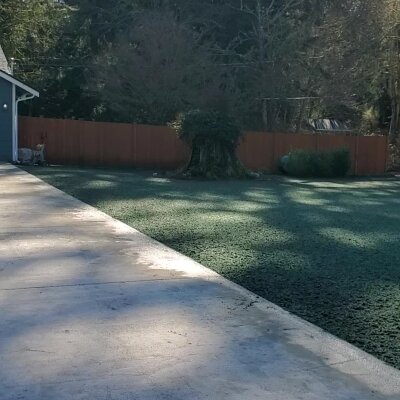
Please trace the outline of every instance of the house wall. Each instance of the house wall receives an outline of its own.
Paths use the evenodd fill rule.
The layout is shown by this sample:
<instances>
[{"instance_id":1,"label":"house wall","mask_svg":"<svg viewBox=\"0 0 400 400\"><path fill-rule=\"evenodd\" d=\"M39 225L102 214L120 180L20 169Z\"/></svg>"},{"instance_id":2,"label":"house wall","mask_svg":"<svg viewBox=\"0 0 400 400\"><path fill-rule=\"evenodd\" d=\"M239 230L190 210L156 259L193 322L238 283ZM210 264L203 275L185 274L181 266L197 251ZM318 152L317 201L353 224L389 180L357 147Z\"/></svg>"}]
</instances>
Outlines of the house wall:
<instances>
[{"instance_id":1,"label":"house wall","mask_svg":"<svg viewBox=\"0 0 400 400\"><path fill-rule=\"evenodd\" d=\"M12 161L12 123L13 119L12 112L12 84L1 78L0 79L0 161ZM2 110L5 103L8 107L7 111Z\"/></svg>"}]
</instances>

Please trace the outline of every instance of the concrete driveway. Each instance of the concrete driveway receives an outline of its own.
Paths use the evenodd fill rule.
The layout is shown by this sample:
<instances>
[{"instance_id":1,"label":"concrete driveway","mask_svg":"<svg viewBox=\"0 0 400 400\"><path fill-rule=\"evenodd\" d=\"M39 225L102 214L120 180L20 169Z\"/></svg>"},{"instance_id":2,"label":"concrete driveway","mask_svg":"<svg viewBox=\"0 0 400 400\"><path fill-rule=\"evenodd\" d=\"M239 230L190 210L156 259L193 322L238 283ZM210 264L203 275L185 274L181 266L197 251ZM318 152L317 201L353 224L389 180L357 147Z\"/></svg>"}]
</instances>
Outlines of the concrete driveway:
<instances>
[{"instance_id":1,"label":"concrete driveway","mask_svg":"<svg viewBox=\"0 0 400 400\"><path fill-rule=\"evenodd\" d=\"M205 399L321 400L340 399L400 399L400 373L354 347L291 315L274 305L229 282L186 257L169 249L138 232L10 165L0 165L0 400L56 400Z\"/></svg>"}]
</instances>

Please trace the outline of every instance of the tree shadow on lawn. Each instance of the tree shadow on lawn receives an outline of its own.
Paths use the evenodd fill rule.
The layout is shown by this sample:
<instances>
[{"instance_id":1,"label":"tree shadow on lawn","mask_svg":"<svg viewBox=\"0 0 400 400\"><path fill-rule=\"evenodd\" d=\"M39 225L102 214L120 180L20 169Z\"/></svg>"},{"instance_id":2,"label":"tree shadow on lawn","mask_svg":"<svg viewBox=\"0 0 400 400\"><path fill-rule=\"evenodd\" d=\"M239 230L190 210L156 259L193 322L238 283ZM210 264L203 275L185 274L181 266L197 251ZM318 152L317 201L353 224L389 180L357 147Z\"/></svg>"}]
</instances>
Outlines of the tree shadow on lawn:
<instances>
[{"instance_id":1,"label":"tree shadow on lawn","mask_svg":"<svg viewBox=\"0 0 400 400\"><path fill-rule=\"evenodd\" d=\"M0 370L0 381L5 399L22 398L25 394L30 399L58 398L65 393L69 398L124 399L135 398L160 400L168 397L176 399L208 398L210 393L221 398L231 399L238 394L246 398L248 393L269 394L286 392L289 398L296 398L299 390L306 395L312 396L322 390L327 396L340 394L348 398L369 398L372 388L363 376L351 376L328 364L325 359L306 346L295 344L296 333L277 321L264 321L256 310L242 307L232 311L215 299L215 294L221 299L230 295L218 284L178 280L161 288L148 282L138 282L129 286L113 285L97 286L95 291L80 287L30 290L30 294L11 292L1 300L5 310L0 323L1 328L0 353L8 366ZM399 394L388 395L375 390L374 398L395 399ZM261 321L249 326L249 319ZM279 345L272 345L278 335ZM26 302L25 308L21 314L22 302ZM292 364L298 358L302 359L300 363Z\"/></svg>"},{"instance_id":2,"label":"tree shadow on lawn","mask_svg":"<svg viewBox=\"0 0 400 400\"><path fill-rule=\"evenodd\" d=\"M399 315L400 293L400 255L398 247L399 234L398 222L381 215L372 219L373 209L361 209L365 204L347 208L347 214L338 214L325 209L331 202L313 209L312 213L324 218L311 217L315 222L310 221L309 206L296 204L292 197L283 191L281 198L285 208L294 210L288 219L283 220L278 213L268 213L268 223L274 223L292 233L292 240L282 244L271 243L267 240L258 247L259 258L256 263L241 270L243 274L235 278L251 290L386 361L398 367L400 366L400 320ZM345 199L334 201L346 209Z\"/></svg>"},{"instance_id":3,"label":"tree shadow on lawn","mask_svg":"<svg viewBox=\"0 0 400 400\"><path fill-rule=\"evenodd\" d=\"M280 320L278 316L273 317L246 303L247 298L217 282L180 277L167 281L110 282L109 272L119 264L121 272L135 265L135 270L149 267L139 255L133 256L131 251L119 252L135 244L135 237L123 237L111 230L99 231L100 222L86 221L81 224L68 218L63 226L54 226L55 220L38 228L36 210L43 207L36 202L31 214L26 215L24 232L6 232L4 248L19 249L19 242L27 245L16 261L12 250L1 254L0 264L9 270L7 277L15 281L10 287L0 289L0 357L5 368L0 369L0 399L92 398L108 400L136 398L152 400L170 398L178 399L205 398L217 394L219 398L249 398L248 393L286 393L296 399L300 392L311 397L321 392L333 400L339 393L345 398L371 398L371 384L366 377L347 374L337 365L332 365L313 347L298 340L299 333ZM52 210L53 217L71 210L76 205L66 198ZM42 279L40 287L20 288L31 278ZM372 395L388 400L397 398L398 394L385 394L383 389ZM112 258L101 269L95 265L112 251ZM72 247L56 235L67 238L72 234L74 242ZM97 243L113 243L112 248L105 250ZM75 267L70 272L65 262L72 260ZM51 267L57 270L61 266L58 274L52 274ZM98 228L89 229L91 223Z\"/></svg>"},{"instance_id":4,"label":"tree shadow on lawn","mask_svg":"<svg viewBox=\"0 0 400 400\"><path fill-rule=\"evenodd\" d=\"M292 180L275 182L239 181L220 182L176 181L153 177L145 173L116 172L93 170L77 173L74 169L67 169L58 178L55 170L44 171L43 178L137 228L175 249L186 254L243 286L364 349L395 366L400 367L400 327L399 308L400 301L399 196L400 190L399 181L352 181L322 182ZM85 187L84 181L106 181L113 185L112 191L97 185Z\"/></svg>"}]
</instances>

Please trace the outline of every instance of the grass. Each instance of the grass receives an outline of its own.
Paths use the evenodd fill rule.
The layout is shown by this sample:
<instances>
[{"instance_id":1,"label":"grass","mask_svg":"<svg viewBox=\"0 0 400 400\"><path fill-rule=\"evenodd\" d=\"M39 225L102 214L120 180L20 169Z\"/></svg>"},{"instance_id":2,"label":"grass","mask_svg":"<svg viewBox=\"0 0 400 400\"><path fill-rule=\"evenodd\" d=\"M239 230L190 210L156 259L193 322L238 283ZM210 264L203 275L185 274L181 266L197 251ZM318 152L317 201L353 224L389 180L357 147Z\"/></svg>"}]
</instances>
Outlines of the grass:
<instances>
[{"instance_id":1,"label":"grass","mask_svg":"<svg viewBox=\"0 0 400 400\"><path fill-rule=\"evenodd\" d=\"M30 172L59 188L117 218L209 267L271 301L348 341L400 369L400 181L393 179L353 181L307 181L274 178L264 181L232 181L218 182L171 180L138 171L54 167L50 168L25 168Z\"/></svg>"}]
</instances>

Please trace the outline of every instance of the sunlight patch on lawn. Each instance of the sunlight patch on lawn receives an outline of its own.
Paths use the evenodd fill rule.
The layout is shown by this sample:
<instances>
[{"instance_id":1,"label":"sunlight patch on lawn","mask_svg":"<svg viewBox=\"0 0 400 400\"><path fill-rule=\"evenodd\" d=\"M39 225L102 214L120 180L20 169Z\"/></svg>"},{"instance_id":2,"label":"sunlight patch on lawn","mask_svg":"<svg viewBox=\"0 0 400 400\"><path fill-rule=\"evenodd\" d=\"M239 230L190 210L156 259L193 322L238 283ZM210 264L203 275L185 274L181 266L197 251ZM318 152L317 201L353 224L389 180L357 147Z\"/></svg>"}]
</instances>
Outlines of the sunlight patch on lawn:
<instances>
[{"instance_id":1,"label":"sunlight patch on lawn","mask_svg":"<svg viewBox=\"0 0 400 400\"><path fill-rule=\"evenodd\" d=\"M107 188L111 188L116 187L116 183L114 181L104 180L89 180L85 185L86 188L95 189L102 188L100 189Z\"/></svg>"},{"instance_id":2,"label":"sunlight patch on lawn","mask_svg":"<svg viewBox=\"0 0 400 400\"><path fill-rule=\"evenodd\" d=\"M150 177L144 180L151 183L162 184L167 184L171 183L171 180L166 178Z\"/></svg>"},{"instance_id":3,"label":"sunlight patch on lawn","mask_svg":"<svg viewBox=\"0 0 400 400\"><path fill-rule=\"evenodd\" d=\"M248 200L253 201L255 200L269 203L273 203L278 204L279 200L277 196L272 192L272 189L260 188L253 188L250 190L244 191L243 194Z\"/></svg>"},{"instance_id":4,"label":"sunlight patch on lawn","mask_svg":"<svg viewBox=\"0 0 400 400\"><path fill-rule=\"evenodd\" d=\"M352 211L344 207L335 205L326 205L328 206L324 206L324 210L331 212L344 213L349 213Z\"/></svg>"},{"instance_id":5,"label":"sunlight patch on lawn","mask_svg":"<svg viewBox=\"0 0 400 400\"><path fill-rule=\"evenodd\" d=\"M330 204L330 201L327 200L320 197L316 197L314 192L308 191L300 190L298 191L288 192L287 197L294 202L298 204L310 205L319 206L325 206Z\"/></svg>"},{"instance_id":6,"label":"sunlight patch on lawn","mask_svg":"<svg viewBox=\"0 0 400 400\"><path fill-rule=\"evenodd\" d=\"M255 222L259 221L259 218L255 216L244 214L237 214L237 209L232 209L232 211L222 211L214 210L216 211L209 210L203 213L198 213L195 218L203 222L216 224L233 223L248 223L252 221Z\"/></svg>"},{"instance_id":7,"label":"sunlight patch on lawn","mask_svg":"<svg viewBox=\"0 0 400 400\"><path fill-rule=\"evenodd\" d=\"M252 212L265 210L271 208L275 208L278 203L278 201L269 201L264 203L260 203L252 201L245 201L242 200L238 201L233 201L229 202L229 209L233 211L237 211L250 213Z\"/></svg>"},{"instance_id":8,"label":"sunlight patch on lawn","mask_svg":"<svg viewBox=\"0 0 400 400\"><path fill-rule=\"evenodd\" d=\"M381 245L383 241L387 242L389 239L386 235L377 233L371 234L370 232L362 233L356 232L342 228L328 227L318 229L319 233L326 238L347 246L356 247L361 249L364 248L372 249L377 248Z\"/></svg>"}]
</instances>

